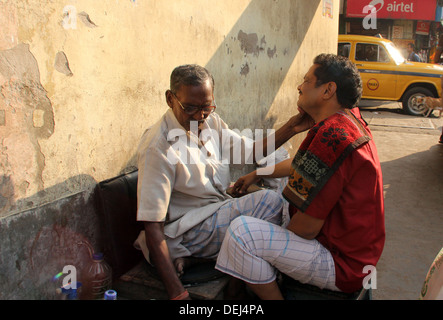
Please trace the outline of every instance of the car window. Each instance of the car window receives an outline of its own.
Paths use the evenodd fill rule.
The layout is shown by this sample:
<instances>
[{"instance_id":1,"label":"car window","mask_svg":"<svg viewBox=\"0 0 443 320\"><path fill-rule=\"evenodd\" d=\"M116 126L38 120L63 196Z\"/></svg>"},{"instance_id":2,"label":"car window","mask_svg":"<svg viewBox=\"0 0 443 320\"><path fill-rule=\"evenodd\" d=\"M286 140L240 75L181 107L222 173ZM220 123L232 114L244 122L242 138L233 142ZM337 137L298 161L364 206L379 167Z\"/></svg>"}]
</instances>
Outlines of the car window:
<instances>
[{"instance_id":1,"label":"car window","mask_svg":"<svg viewBox=\"0 0 443 320\"><path fill-rule=\"evenodd\" d=\"M392 42L387 42L386 44L386 48L393 59L398 65L404 63L405 61L405 59L398 49L395 46Z\"/></svg>"},{"instance_id":2,"label":"car window","mask_svg":"<svg viewBox=\"0 0 443 320\"><path fill-rule=\"evenodd\" d=\"M357 61L380 62L389 62L390 60L389 56L384 48L376 44L359 43L356 45L356 49L355 60Z\"/></svg>"},{"instance_id":3,"label":"car window","mask_svg":"<svg viewBox=\"0 0 443 320\"><path fill-rule=\"evenodd\" d=\"M350 53L351 45L350 43L339 43L338 46L338 55L341 56L345 56L343 57L349 58Z\"/></svg>"}]
</instances>

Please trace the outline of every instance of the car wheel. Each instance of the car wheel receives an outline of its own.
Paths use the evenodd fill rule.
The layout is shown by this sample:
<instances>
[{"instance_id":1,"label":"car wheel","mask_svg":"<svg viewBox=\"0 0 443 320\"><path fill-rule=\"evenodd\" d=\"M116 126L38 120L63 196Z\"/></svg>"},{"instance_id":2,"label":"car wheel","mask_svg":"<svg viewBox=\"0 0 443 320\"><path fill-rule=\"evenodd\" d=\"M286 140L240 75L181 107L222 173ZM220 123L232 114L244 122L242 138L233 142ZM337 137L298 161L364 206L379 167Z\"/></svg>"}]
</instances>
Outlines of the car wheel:
<instances>
[{"instance_id":1,"label":"car wheel","mask_svg":"<svg viewBox=\"0 0 443 320\"><path fill-rule=\"evenodd\" d=\"M427 110L420 98L429 97L435 97L430 90L422 87L416 87L408 90L405 94L402 101L403 109L407 114L414 115L421 115Z\"/></svg>"}]
</instances>

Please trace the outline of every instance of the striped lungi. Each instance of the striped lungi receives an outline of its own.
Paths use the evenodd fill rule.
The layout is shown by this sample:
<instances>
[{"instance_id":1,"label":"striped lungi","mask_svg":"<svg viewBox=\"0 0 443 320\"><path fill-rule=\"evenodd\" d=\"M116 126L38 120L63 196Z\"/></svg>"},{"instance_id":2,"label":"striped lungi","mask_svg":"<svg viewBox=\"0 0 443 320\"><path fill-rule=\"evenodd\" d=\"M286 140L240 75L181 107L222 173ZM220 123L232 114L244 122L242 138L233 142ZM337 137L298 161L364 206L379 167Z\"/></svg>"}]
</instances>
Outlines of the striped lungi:
<instances>
[{"instance_id":1,"label":"striped lungi","mask_svg":"<svg viewBox=\"0 0 443 320\"><path fill-rule=\"evenodd\" d=\"M307 240L284 228L253 217L242 216L234 220L229 227L217 260L216 269L252 284L265 284L276 280L277 270L302 283L308 283L323 288L339 291L335 284L335 268L333 259L329 251L316 240Z\"/></svg>"},{"instance_id":2,"label":"striped lungi","mask_svg":"<svg viewBox=\"0 0 443 320\"><path fill-rule=\"evenodd\" d=\"M240 198L235 198L219 208L212 216L183 234L183 239L181 243L191 254L194 257L209 258L207 259L216 258L218 254L227 229L232 221L239 216L250 216L267 221L272 224L280 224L282 219L283 199L279 193L271 190L262 190L244 196Z\"/></svg>"}]
</instances>

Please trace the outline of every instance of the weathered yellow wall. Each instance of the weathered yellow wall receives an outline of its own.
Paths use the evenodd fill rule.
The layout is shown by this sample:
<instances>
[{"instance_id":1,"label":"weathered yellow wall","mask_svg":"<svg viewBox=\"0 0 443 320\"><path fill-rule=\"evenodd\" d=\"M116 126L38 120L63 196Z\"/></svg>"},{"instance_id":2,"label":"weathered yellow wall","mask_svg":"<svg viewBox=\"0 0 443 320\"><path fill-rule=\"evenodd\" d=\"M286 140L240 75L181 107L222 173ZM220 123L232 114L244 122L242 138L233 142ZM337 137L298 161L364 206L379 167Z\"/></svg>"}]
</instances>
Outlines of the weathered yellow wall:
<instances>
[{"instance_id":1,"label":"weathered yellow wall","mask_svg":"<svg viewBox=\"0 0 443 320\"><path fill-rule=\"evenodd\" d=\"M0 82L1 87L0 116L0 218L77 192L91 189L96 182L115 175L134 163L133 157L142 132L165 112L164 92L168 87L170 73L175 66L187 63L196 63L206 66L215 75L216 87L215 95L219 113L232 128L279 128L291 114L296 113L297 86L318 52L335 52L338 30L338 2L334 1L333 19L322 14L323 0L171 0L102 0L43 1L37 0L2 0L0 4ZM62 57L68 58L69 70L63 63ZM300 140L294 139L293 146Z\"/></svg>"},{"instance_id":2,"label":"weathered yellow wall","mask_svg":"<svg viewBox=\"0 0 443 320\"><path fill-rule=\"evenodd\" d=\"M173 68L180 64L197 63L207 67L215 77L215 96L218 106L217 111L231 127L239 130L277 128L296 112L297 87L316 55L322 52L336 52L339 3L335 0L331 19L322 13L325 0L78 0L0 0L0 299L40 299L53 297L55 285L49 280L68 263L80 267L87 262L87 252L78 247L78 241L88 242L100 249L100 232L91 192L96 183L135 166L135 151L143 131L157 120L168 109L163 97ZM293 154L303 135L292 140Z\"/></svg>"},{"instance_id":3,"label":"weathered yellow wall","mask_svg":"<svg viewBox=\"0 0 443 320\"><path fill-rule=\"evenodd\" d=\"M4 124L1 128L3 182L9 186L2 186L3 207L1 213L5 214L89 188L93 183L114 175L135 162L132 161L141 132L163 114L167 107L164 101L164 91L168 88L169 74L176 65L187 63L197 63L208 67L215 76L218 111L231 127L240 129L277 127L296 111L297 93L295 89L317 53L335 51L338 29L338 5L335 5L334 20L322 15L323 1L246 1L230 0L208 1L43 1L0 1L2 21L8 21L7 28L2 29L2 49L2 57L10 63L14 62L12 79L2 73ZM70 75L56 59L63 55L62 51L69 62Z\"/></svg>"}]
</instances>

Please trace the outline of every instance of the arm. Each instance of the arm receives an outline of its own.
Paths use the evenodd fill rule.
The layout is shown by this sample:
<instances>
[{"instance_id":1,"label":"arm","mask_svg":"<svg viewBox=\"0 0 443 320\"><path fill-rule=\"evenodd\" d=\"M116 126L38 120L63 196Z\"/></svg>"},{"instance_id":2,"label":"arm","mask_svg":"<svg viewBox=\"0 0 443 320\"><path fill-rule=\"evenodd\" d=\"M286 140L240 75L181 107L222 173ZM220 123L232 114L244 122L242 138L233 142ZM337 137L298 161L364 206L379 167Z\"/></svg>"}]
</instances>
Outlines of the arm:
<instances>
[{"instance_id":1,"label":"arm","mask_svg":"<svg viewBox=\"0 0 443 320\"><path fill-rule=\"evenodd\" d=\"M309 240L315 239L324 224L324 220L318 219L308 215L298 210L293 216L288 224L287 229L291 231L302 238Z\"/></svg>"},{"instance_id":2,"label":"arm","mask_svg":"<svg viewBox=\"0 0 443 320\"><path fill-rule=\"evenodd\" d=\"M145 221L144 226L147 246L150 253L150 257L153 263L156 267L158 273L171 299L178 296L185 291L185 290L177 274L173 263L170 257L169 252L165 238L163 229L164 223L162 222L149 222Z\"/></svg>"},{"instance_id":3,"label":"arm","mask_svg":"<svg viewBox=\"0 0 443 320\"><path fill-rule=\"evenodd\" d=\"M262 149L267 151L268 139L274 139L274 151L280 147L285 142L295 135L311 128L315 123L313 119L306 112L299 108L299 114L290 118L288 122L281 128L277 130L275 134L268 137L259 142L254 143L253 155L254 161L258 160L255 158L256 154L256 144L262 144ZM250 185L258 182L263 176L258 175L257 170L239 178L233 187L233 193L238 195L245 193ZM279 163L265 171L266 173L271 172L273 174L267 174L265 178L279 178L289 176L292 161L290 158Z\"/></svg>"},{"instance_id":4,"label":"arm","mask_svg":"<svg viewBox=\"0 0 443 320\"><path fill-rule=\"evenodd\" d=\"M274 147L272 152L276 150L287 141L295 135L299 133L303 132L311 128L315 123L313 119L306 112L299 108L299 113L288 120L286 124L285 124L272 135L258 142L254 143L253 153L253 157L254 162L261 159L256 159L256 145L260 145L263 151L265 157L269 154L265 154L268 149L268 143L274 143ZM271 139L271 142L267 141Z\"/></svg>"},{"instance_id":5,"label":"arm","mask_svg":"<svg viewBox=\"0 0 443 320\"><path fill-rule=\"evenodd\" d=\"M289 175L292 161L292 159L287 159L271 167L270 171L272 170L272 174L264 176L258 174L257 170L253 171L250 173L239 178L236 182L233 187L233 193L240 195L246 193L249 186L256 183L264 177L269 178L278 178L285 177Z\"/></svg>"},{"instance_id":6,"label":"arm","mask_svg":"<svg viewBox=\"0 0 443 320\"><path fill-rule=\"evenodd\" d=\"M140 146L138 152L138 161L137 206L137 220L144 222L145 238L145 244L149 252L149 260L153 263L157 270L159 276L170 298L175 298L185 291L176 271L174 264L171 258L164 234L164 222L167 218L167 214L175 180L176 172L176 167L174 164L176 160L174 151L169 149L169 144L166 140L160 139L154 143L145 134L140 142Z\"/></svg>"},{"instance_id":7,"label":"arm","mask_svg":"<svg viewBox=\"0 0 443 320\"><path fill-rule=\"evenodd\" d=\"M368 146L366 145L351 153L345 160L335 173L331 177L317 195L306 210L303 212L299 210L294 214L288 224L287 229L293 232L297 235L305 239L311 240L316 238L323 227L326 219L340 200L343 194L345 187L353 177L357 176L355 168L359 168L363 172L362 176L370 178L369 168L361 165L367 161L360 155ZM368 181L363 180L357 184L368 185Z\"/></svg>"}]
</instances>

